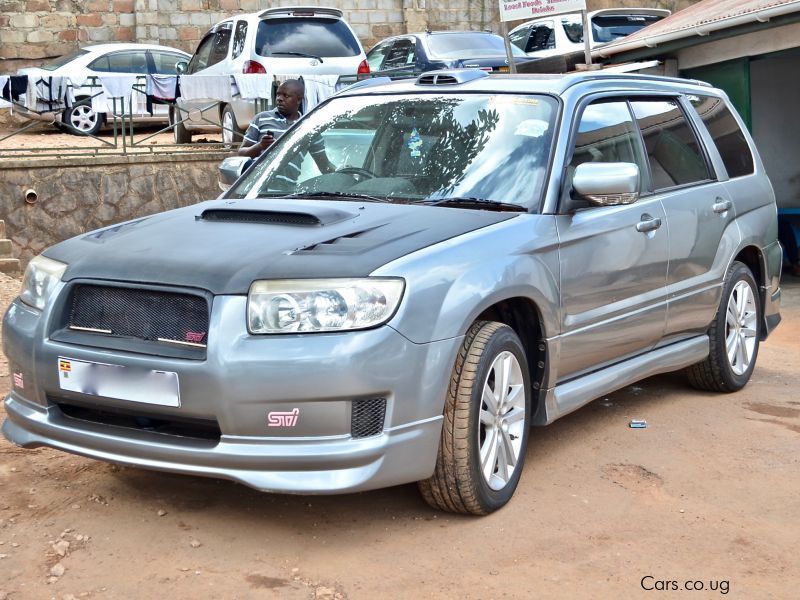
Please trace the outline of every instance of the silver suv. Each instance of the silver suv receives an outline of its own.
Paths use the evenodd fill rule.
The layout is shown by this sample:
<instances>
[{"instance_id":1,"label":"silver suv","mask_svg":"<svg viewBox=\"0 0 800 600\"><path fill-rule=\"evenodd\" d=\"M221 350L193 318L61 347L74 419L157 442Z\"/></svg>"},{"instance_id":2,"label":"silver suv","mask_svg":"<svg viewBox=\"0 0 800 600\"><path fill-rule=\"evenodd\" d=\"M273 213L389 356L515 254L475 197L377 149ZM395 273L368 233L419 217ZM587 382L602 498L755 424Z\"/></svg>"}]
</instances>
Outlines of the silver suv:
<instances>
[{"instance_id":1,"label":"silver suv","mask_svg":"<svg viewBox=\"0 0 800 600\"><path fill-rule=\"evenodd\" d=\"M14 384L5 402L4 436L23 447L48 446L126 465L231 479L262 490L311 494L351 492L416 481L427 503L447 511L487 514L509 502L522 472L531 425L546 425L598 397L653 374L684 369L697 388L732 393L747 384L755 365L759 344L779 322L781 256L773 192L752 140L722 92L700 82L639 76L588 74L546 78L495 76L468 70L426 73L414 81L378 85L368 81L328 100L294 126L219 199L91 232L52 247L29 264L20 296L4 316L4 344Z\"/></svg>"}]
</instances>

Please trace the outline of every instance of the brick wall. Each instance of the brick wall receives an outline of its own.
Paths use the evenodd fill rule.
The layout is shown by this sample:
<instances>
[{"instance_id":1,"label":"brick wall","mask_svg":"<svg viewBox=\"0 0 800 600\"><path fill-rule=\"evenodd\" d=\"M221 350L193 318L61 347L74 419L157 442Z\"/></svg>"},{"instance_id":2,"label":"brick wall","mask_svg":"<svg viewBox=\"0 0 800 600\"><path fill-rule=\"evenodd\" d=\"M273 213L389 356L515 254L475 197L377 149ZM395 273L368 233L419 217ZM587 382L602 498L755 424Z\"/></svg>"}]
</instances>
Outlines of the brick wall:
<instances>
[{"instance_id":1,"label":"brick wall","mask_svg":"<svg viewBox=\"0 0 800 600\"><path fill-rule=\"evenodd\" d=\"M20 67L38 65L45 59L59 56L86 44L109 42L129 42L156 43L179 48L191 53L210 26L234 14L257 11L276 6L318 5L339 7L367 49L384 37L424 29L481 29L489 27L498 32L497 0L0 0L0 73L13 73ZM589 9L611 6L658 6L676 10L691 4L692 0L588 0Z\"/></svg>"}]
</instances>

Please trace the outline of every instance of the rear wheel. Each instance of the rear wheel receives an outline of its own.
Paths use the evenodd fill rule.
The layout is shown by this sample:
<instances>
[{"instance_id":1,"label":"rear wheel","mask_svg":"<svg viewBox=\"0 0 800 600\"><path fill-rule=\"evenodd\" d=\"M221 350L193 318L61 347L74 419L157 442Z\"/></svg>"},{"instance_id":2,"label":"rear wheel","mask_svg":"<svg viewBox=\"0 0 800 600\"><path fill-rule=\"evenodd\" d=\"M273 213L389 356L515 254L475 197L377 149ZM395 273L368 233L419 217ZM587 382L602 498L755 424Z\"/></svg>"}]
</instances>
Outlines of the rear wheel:
<instances>
[{"instance_id":1,"label":"rear wheel","mask_svg":"<svg viewBox=\"0 0 800 600\"><path fill-rule=\"evenodd\" d=\"M191 135L181 121L180 112L175 109L170 109L170 125L173 130L174 140L176 144L182 144L191 143Z\"/></svg>"},{"instance_id":2,"label":"rear wheel","mask_svg":"<svg viewBox=\"0 0 800 600\"><path fill-rule=\"evenodd\" d=\"M704 361L691 366L687 371L691 385L697 389L721 392L734 392L744 387L749 380L754 369L758 352L761 317L761 305L758 293L758 287L749 268L744 264L737 261L732 264L728 271L721 301L717 314L709 330L710 348L709 355Z\"/></svg>"},{"instance_id":3,"label":"rear wheel","mask_svg":"<svg viewBox=\"0 0 800 600\"><path fill-rule=\"evenodd\" d=\"M62 122L66 131L75 135L97 135L101 128L104 122L104 114L95 112L92 108L91 99L88 98L78 99L74 105L64 110L62 117Z\"/></svg>"},{"instance_id":4,"label":"rear wheel","mask_svg":"<svg viewBox=\"0 0 800 600\"><path fill-rule=\"evenodd\" d=\"M227 148L238 141L243 139L235 134L242 133L237 123L233 109L230 105L226 105L223 110L221 115L222 133L223 142Z\"/></svg>"},{"instance_id":5,"label":"rear wheel","mask_svg":"<svg viewBox=\"0 0 800 600\"><path fill-rule=\"evenodd\" d=\"M517 486L523 466L530 425L530 384L525 352L516 333L507 325L495 322L479 321L471 327L462 345L454 367L445 403L443 429L434 474L429 479L419 482L419 488L426 502L436 508L451 512L481 515L490 513L502 507L509 501Z\"/></svg>"}]
</instances>

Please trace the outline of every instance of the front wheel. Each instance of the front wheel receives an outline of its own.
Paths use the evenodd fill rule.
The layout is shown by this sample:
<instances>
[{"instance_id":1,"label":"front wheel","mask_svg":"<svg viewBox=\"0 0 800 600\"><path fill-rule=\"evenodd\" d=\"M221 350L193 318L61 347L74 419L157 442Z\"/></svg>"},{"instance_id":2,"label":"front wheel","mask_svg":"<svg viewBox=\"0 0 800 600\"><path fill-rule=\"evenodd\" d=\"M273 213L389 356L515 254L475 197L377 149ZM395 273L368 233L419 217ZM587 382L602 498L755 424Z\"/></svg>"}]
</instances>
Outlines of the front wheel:
<instances>
[{"instance_id":1,"label":"front wheel","mask_svg":"<svg viewBox=\"0 0 800 600\"><path fill-rule=\"evenodd\" d=\"M708 357L703 361L689 367L687 371L690 383L694 387L701 390L721 392L734 392L743 388L749 380L754 369L758 352L761 317L761 305L758 293L758 287L749 268L743 263L737 261L732 263L728 271L718 312L709 330L710 349Z\"/></svg>"},{"instance_id":2,"label":"front wheel","mask_svg":"<svg viewBox=\"0 0 800 600\"><path fill-rule=\"evenodd\" d=\"M230 148L234 143L242 140L241 131L236 120L235 113L230 105L225 105L221 115L222 134L223 142L226 148Z\"/></svg>"},{"instance_id":3,"label":"front wheel","mask_svg":"<svg viewBox=\"0 0 800 600\"><path fill-rule=\"evenodd\" d=\"M510 500L518 484L524 461L529 432L531 408L529 375L525 351L516 333L507 325L496 322L478 321L470 328L459 351L445 402L443 429L434 473L429 479L419 482L419 488L425 501L435 508L456 513L483 515L499 509Z\"/></svg>"}]
</instances>

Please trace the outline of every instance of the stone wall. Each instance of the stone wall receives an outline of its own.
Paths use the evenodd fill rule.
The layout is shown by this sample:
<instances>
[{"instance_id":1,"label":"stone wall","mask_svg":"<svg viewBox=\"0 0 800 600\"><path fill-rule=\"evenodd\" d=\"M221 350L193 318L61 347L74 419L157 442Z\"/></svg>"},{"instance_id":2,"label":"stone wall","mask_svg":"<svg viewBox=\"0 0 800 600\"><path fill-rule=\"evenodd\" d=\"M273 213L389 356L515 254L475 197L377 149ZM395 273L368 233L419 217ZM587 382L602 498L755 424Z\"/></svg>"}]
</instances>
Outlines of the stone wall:
<instances>
[{"instance_id":1,"label":"stone wall","mask_svg":"<svg viewBox=\"0 0 800 600\"><path fill-rule=\"evenodd\" d=\"M185 206L217 197L220 192L217 183L217 166L230 153L216 152L164 155L140 155L46 159L30 158L0 162L0 218L5 220L6 237L12 241L12 256L21 259L23 269L29 260L50 245L90 230L161 211ZM34 189L39 197L34 204L26 202L25 192Z\"/></svg>"},{"instance_id":2,"label":"stone wall","mask_svg":"<svg viewBox=\"0 0 800 600\"><path fill-rule=\"evenodd\" d=\"M179 48L191 53L210 26L234 14L257 11L276 6L319 5L340 7L367 50L383 37L421 30L427 28L448 30L489 28L498 32L498 0L59 0L0 0L0 73L12 73L22 66L39 65L45 59L60 56L82 45L114 41L127 42L156 43ZM693 0L588 0L589 9L611 6L655 6L677 10L691 4Z\"/></svg>"}]
</instances>

